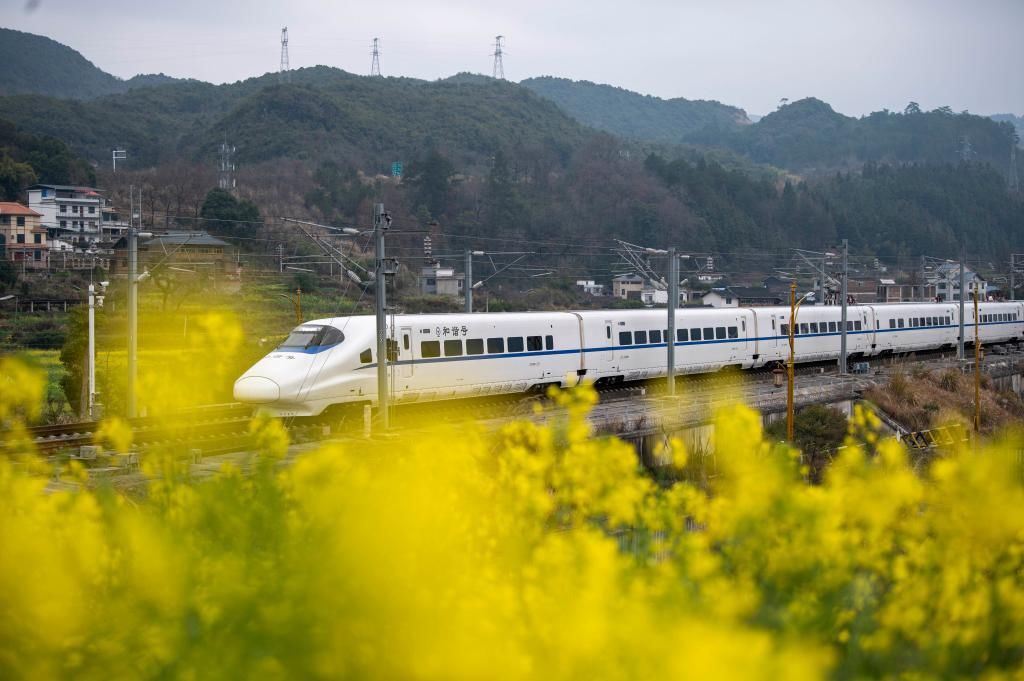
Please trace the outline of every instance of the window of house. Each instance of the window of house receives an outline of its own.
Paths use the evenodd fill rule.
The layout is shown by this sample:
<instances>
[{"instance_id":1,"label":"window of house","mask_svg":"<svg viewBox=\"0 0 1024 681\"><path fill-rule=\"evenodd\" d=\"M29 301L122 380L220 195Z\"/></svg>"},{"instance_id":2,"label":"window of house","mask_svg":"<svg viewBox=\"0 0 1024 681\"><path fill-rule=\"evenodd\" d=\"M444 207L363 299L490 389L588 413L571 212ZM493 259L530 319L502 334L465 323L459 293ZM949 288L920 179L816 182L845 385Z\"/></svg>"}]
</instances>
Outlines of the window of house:
<instances>
[{"instance_id":1,"label":"window of house","mask_svg":"<svg viewBox=\"0 0 1024 681\"><path fill-rule=\"evenodd\" d=\"M662 332L659 330L650 330L649 333L649 343L662 343Z\"/></svg>"},{"instance_id":2,"label":"window of house","mask_svg":"<svg viewBox=\"0 0 1024 681\"><path fill-rule=\"evenodd\" d=\"M547 350L554 350L553 336L551 335L545 335L545 346Z\"/></svg>"},{"instance_id":3,"label":"window of house","mask_svg":"<svg viewBox=\"0 0 1024 681\"><path fill-rule=\"evenodd\" d=\"M16 243L22 244L25 243L25 235L23 234L19 234L17 235L16 236Z\"/></svg>"},{"instance_id":4,"label":"window of house","mask_svg":"<svg viewBox=\"0 0 1024 681\"><path fill-rule=\"evenodd\" d=\"M689 340L689 336L688 329L676 329L676 338L677 342L686 342Z\"/></svg>"},{"instance_id":5,"label":"window of house","mask_svg":"<svg viewBox=\"0 0 1024 681\"><path fill-rule=\"evenodd\" d=\"M463 345L461 339L450 339L444 341L444 353L446 357L457 356L461 356L463 353Z\"/></svg>"},{"instance_id":6,"label":"window of house","mask_svg":"<svg viewBox=\"0 0 1024 681\"><path fill-rule=\"evenodd\" d=\"M372 353L369 347L360 353L359 358L361 363L366 364L372 362Z\"/></svg>"},{"instance_id":7,"label":"window of house","mask_svg":"<svg viewBox=\"0 0 1024 681\"><path fill-rule=\"evenodd\" d=\"M628 331L619 331L619 345L632 345L632 333Z\"/></svg>"},{"instance_id":8,"label":"window of house","mask_svg":"<svg viewBox=\"0 0 1024 681\"><path fill-rule=\"evenodd\" d=\"M60 205L59 210L60 213L66 213L67 211L67 206L65 205Z\"/></svg>"},{"instance_id":9,"label":"window of house","mask_svg":"<svg viewBox=\"0 0 1024 681\"><path fill-rule=\"evenodd\" d=\"M509 352L523 352L524 346L523 337L507 337L507 348Z\"/></svg>"},{"instance_id":10,"label":"window of house","mask_svg":"<svg viewBox=\"0 0 1024 681\"><path fill-rule=\"evenodd\" d=\"M733 339L738 339L738 328L734 326L730 326L728 329L728 338Z\"/></svg>"},{"instance_id":11,"label":"window of house","mask_svg":"<svg viewBox=\"0 0 1024 681\"><path fill-rule=\"evenodd\" d=\"M440 357L440 342L436 340L421 341L421 356L424 358L435 358Z\"/></svg>"},{"instance_id":12,"label":"window of house","mask_svg":"<svg viewBox=\"0 0 1024 681\"><path fill-rule=\"evenodd\" d=\"M40 250L34 250L34 258L37 262L41 260L42 251Z\"/></svg>"},{"instance_id":13,"label":"window of house","mask_svg":"<svg viewBox=\"0 0 1024 681\"><path fill-rule=\"evenodd\" d=\"M542 336L528 336L526 339L526 346L527 350L532 352L539 351L543 349Z\"/></svg>"},{"instance_id":14,"label":"window of house","mask_svg":"<svg viewBox=\"0 0 1024 681\"><path fill-rule=\"evenodd\" d=\"M504 338L498 337L487 338L487 350L488 354L499 354L504 353Z\"/></svg>"},{"instance_id":15,"label":"window of house","mask_svg":"<svg viewBox=\"0 0 1024 681\"><path fill-rule=\"evenodd\" d=\"M690 331L690 341L697 341L701 340L701 329L697 328L691 328Z\"/></svg>"},{"instance_id":16,"label":"window of house","mask_svg":"<svg viewBox=\"0 0 1024 681\"><path fill-rule=\"evenodd\" d=\"M43 243L42 242L42 234L38 233L36 233L32 236L34 236L34 243L39 244Z\"/></svg>"},{"instance_id":17,"label":"window of house","mask_svg":"<svg viewBox=\"0 0 1024 681\"><path fill-rule=\"evenodd\" d=\"M484 354L484 341L480 337L475 339L466 339L466 355L480 355Z\"/></svg>"},{"instance_id":18,"label":"window of house","mask_svg":"<svg viewBox=\"0 0 1024 681\"><path fill-rule=\"evenodd\" d=\"M89 214L95 214L95 206L89 206L88 209Z\"/></svg>"},{"instance_id":19,"label":"window of house","mask_svg":"<svg viewBox=\"0 0 1024 681\"><path fill-rule=\"evenodd\" d=\"M67 226L67 221L65 220L61 220L60 223L59 222L61 228L66 228Z\"/></svg>"},{"instance_id":20,"label":"window of house","mask_svg":"<svg viewBox=\"0 0 1024 681\"><path fill-rule=\"evenodd\" d=\"M634 331L634 340L635 344L639 345L647 343L647 331Z\"/></svg>"},{"instance_id":21,"label":"window of house","mask_svg":"<svg viewBox=\"0 0 1024 681\"><path fill-rule=\"evenodd\" d=\"M720 340L721 339L725 339L727 335L726 327L715 327L715 338Z\"/></svg>"},{"instance_id":22,"label":"window of house","mask_svg":"<svg viewBox=\"0 0 1024 681\"><path fill-rule=\"evenodd\" d=\"M25 226L25 217L23 216L17 216L16 219L16 226L23 227Z\"/></svg>"}]
</instances>

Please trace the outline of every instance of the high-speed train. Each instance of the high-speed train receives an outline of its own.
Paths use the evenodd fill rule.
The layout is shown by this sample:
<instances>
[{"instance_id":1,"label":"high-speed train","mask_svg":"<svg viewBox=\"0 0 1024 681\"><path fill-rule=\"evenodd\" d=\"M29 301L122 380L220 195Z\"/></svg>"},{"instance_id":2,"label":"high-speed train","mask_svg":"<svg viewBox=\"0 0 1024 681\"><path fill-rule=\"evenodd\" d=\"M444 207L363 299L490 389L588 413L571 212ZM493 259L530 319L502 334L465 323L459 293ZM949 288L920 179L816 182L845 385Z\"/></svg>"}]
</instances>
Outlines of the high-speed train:
<instances>
[{"instance_id":1,"label":"high-speed train","mask_svg":"<svg viewBox=\"0 0 1024 681\"><path fill-rule=\"evenodd\" d=\"M605 384L666 376L667 315L665 309L554 312L399 315L389 318L388 334L392 342L389 383L394 402L428 401L538 390L550 385L567 386L582 380ZM234 385L234 398L277 416L315 416L331 405L377 402L375 318L368 315L313 320L296 327L279 347L251 367ZM712 372L728 367L753 368L788 360L789 307L684 309L676 310L675 363L679 374ZM905 303L848 306L847 355L856 358L953 347L958 343L959 303ZM795 361L808 362L839 358L841 307L815 306L799 309L795 331ZM979 305L979 334L981 343L1000 343L1024 339L1024 302L986 302ZM975 342L973 304L966 308L966 343Z\"/></svg>"}]
</instances>

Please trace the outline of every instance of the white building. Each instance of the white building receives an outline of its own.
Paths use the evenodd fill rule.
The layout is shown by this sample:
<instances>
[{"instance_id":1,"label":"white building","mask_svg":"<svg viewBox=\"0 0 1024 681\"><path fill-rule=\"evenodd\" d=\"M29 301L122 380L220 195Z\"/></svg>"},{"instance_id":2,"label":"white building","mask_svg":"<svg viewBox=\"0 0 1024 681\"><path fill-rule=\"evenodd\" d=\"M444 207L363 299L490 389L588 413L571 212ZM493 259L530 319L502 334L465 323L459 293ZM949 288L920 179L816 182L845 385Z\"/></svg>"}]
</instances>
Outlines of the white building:
<instances>
[{"instance_id":1,"label":"white building","mask_svg":"<svg viewBox=\"0 0 1024 681\"><path fill-rule=\"evenodd\" d=\"M935 297L938 302L960 301L960 284L959 263L948 262L938 266L928 277L928 283L934 285L936 290ZM970 300L976 292L984 297L987 287L987 282L979 275L969 268L965 266L965 282L968 294L965 300Z\"/></svg>"},{"instance_id":2,"label":"white building","mask_svg":"<svg viewBox=\"0 0 1024 681\"><path fill-rule=\"evenodd\" d=\"M605 286L602 284L598 284L593 280L576 280L576 286L582 289L584 293L595 296L603 296L605 291Z\"/></svg>"},{"instance_id":3,"label":"white building","mask_svg":"<svg viewBox=\"0 0 1024 681\"><path fill-rule=\"evenodd\" d=\"M41 215L41 223L47 230L51 239L58 239L72 244L76 251L90 251L109 250L117 239L127 231L128 225L122 222L118 214L97 189L88 187L42 184L37 184L28 189L29 207Z\"/></svg>"},{"instance_id":4,"label":"white building","mask_svg":"<svg viewBox=\"0 0 1024 681\"><path fill-rule=\"evenodd\" d=\"M438 295L456 297L464 296L464 273L456 273L453 267L445 267L436 262L421 269L418 279L420 293L426 295Z\"/></svg>"}]
</instances>

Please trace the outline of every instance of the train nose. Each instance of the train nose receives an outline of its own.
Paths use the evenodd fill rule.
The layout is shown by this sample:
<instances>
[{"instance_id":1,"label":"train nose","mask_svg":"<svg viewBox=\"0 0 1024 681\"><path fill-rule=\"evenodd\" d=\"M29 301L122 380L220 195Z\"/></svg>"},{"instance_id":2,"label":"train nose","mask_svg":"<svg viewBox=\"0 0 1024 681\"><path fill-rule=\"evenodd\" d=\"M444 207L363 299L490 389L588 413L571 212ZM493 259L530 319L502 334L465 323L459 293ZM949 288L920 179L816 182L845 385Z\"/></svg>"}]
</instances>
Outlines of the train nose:
<instances>
[{"instance_id":1,"label":"train nose","mask_svg":"<svg viewBox=\"0 0 1024 681\"><path fill-rule=\"evenodd\" d=\"M260 404L274 402L280 399L280 386L274 381L265 377L255 376L245 376L236 381L234 385L234 399L243 403Z\"/></svg>"}]
</instances>

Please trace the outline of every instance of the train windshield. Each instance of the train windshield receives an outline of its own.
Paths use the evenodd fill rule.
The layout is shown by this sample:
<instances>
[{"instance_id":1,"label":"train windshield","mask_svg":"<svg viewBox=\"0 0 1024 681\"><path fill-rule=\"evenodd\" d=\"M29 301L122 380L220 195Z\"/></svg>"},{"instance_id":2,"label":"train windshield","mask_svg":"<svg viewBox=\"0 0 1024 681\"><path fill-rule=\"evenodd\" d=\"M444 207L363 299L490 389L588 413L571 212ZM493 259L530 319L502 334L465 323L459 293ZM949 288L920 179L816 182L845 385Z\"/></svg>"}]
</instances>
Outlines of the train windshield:
<instances>
[{"instance_id":1,"label":"train windshield","mask_svg":"<svg viewBox=\"0 0 1024 681\"><path fill-rule=\"evenodd\" d=\"M312 325L306 324L295 328L277 349L284 350L304 350L315 347L320 348L332 346L342 342L345 338L341 331L332 326L324 325Z\"/></svg>"}]
</instances>

